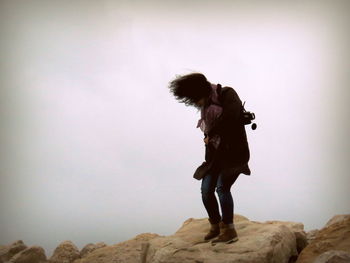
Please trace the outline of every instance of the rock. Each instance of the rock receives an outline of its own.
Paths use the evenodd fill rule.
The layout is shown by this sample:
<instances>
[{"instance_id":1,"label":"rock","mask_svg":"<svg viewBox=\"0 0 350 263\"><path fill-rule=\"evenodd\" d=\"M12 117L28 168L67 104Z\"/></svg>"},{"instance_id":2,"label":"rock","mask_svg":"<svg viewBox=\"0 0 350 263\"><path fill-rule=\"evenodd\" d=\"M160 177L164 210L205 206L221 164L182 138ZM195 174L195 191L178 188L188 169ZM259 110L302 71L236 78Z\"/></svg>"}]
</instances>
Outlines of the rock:
<instances>
[{"instance_id":1,"label":"rock","mask_svg":"<svg viewBox=\"0 0 350 263\"><path fill-rule=\"evenodd\" d=\"M88 244L85 246L84 247L80 252L80 257L82 258L86 256L88 254L97 249L107 246L104 242L99 242L101 243L91 244L93 243Z\"/></svg>"},{"instance_id":2,"label":"rock","mask_svg":"<svg viewBox=\"0 0 350 263\"><path fill-rule=\"evenodd\" d=\"M42 263L47 262L47 260L44 249L42 247L36 246L32 246L21 251L12 257L9 262L14 263Z\"/></svg>"},{"instance_id":3,"label":"rock","mask_svg":"<svg viewBox=\"0 0 350 263\"><path fill-rule=\"evenodd\" d=\"M70 241L64 241L55 249L53 254L50 259L50 262L53 263L71 263L75 260L80 258L80 254L78 248Z\"/></svg>"},{"instance_id":4,"label":"rock","mask_svg":"<svg viewBox=\"0 0 350 263\"><path fill-rule=\"evenodd\" d=\"M315 229L308 231L306 234L308 244L312 242L316 237L319 231L318 229Z\"/></svg>"},{"instance_id":5,"label":"rock","mask_svg":"<svg viewBox=\"0 0 350 263\"><path fill-rule=\"evenodd\" d=\"M10 260L14 255L27 248L27 247L23 242L22 240L19 240L7 246L1 246L0 251L0 263L2 263Z\"/></svg>"},{"instance_id":6,"label":"rock","mask_svg":"<svg viewBox=\"0 0 350 263\"><path fill-rule=\"evenodd\" d=\"M297 250L298 254L306 247L308 243L307 236L306 232L304 230L304 226L302 223L288 222L283 222L284 225L288 226L293 232L296 238L297 246ZM279 221L267 221L266 223L274 224L274 223L278 224L282 223Z\"/></svg>"},{"instance_id":7,"label":"rock","mask_svg":"<svg viewBox=\"0 0 350 263\"><path fill-rule=\"evenodd\" d=\"M209 229L208 218L198 219L189 219L184 222L182 226L175 234L168 236L161 236L154 234L141 234L130 240L111 246L107 246L94 251L90 253L85 257L74 262L75 263L114 263L120 262L129 263L139 262L144 263L159 263L163 262L172 263L227 263L231 262L250 263L287 263L296 259L298 254L298 248L305 246L306 236L302 224L292 222L270 221L263 223L251 221L243 216L235 215L235 226L239 236L239 240L232 244L226 244L222 243L212 246L210 242L204 242L203 238Z\"/></svg>"},{"instance_id":8,"label":"rock","mask_svg":"<svg viewBox=\"0 0 350 263\"><path fill-rule=\"evenodd\" d=\"M307 247L303 250L298 258L297 263L306 263L313 262L322 254L328 251L334 250L348 252L350 253L350 215L342 215L342 219L340 220L334 217L327 223L325 227L321 229Z\"/></svg>"},{"instance_id":9,"label":"rock","mask_svg":"<svg viewBox=\"0 0 350 263\"><path fill-rule=\"evenodd\" d=\"M350 253L348 252L335 250L331 250L324 253L317 257L315 261L312 263L349 263L350 261Z\"/></svg>"},{"instance_id":10,"label":"rock","mask_svg":"<svg viewBox=\"0 0 350 263\"><path fill-rule=\"evenodd\" d=\"M348 214L344 214L340 215L336 215L331 218L326 224L325 227L327 227L335 223L345 221L348 219L349 219L350 215Z\"/></svg>"},{"instance_id":11,"label":"rock","mask_svg":"<svg viewBox=\"0 0 350 263\"><path fill-rule=\"evenodd\" d=\"M302 228L302 224L292 225L294 223L273 221L262 223L250 221L243 217L235 217L235 226L240 239L234 244L218 244L214 247L209 243L203 243L203 237L210 227L206 219L191 219L186 221L183 225L173 236L161 238L150 239L146 262L152 262L156 263L161 262L173 263L178 262L208 262L213 263L238 262L255 263L273 262L280 263L289 262L290 258L297 258L297 244L294 232L298 229Z\"/></svg>"},{"instance_id":12,"label":"rock","mask_svg":"<svg viewBox=\"0 0 350 263\"><path fill-rule=\"evenodd\" d=\"M97 263L95 262L101 263L106 262L111 263L116 262L114 263L121 262L125 263L132 262L140 262L141 256L141 252L142 244L154 238L159 237L159 235L155 234L148 233L144 233L136 236L136 237L130 240L126 241L110 246L103 247L96 250L90 253L83 258L74 261L74 263L83 263L92 262Z\"/></svg>"}]
</instances>

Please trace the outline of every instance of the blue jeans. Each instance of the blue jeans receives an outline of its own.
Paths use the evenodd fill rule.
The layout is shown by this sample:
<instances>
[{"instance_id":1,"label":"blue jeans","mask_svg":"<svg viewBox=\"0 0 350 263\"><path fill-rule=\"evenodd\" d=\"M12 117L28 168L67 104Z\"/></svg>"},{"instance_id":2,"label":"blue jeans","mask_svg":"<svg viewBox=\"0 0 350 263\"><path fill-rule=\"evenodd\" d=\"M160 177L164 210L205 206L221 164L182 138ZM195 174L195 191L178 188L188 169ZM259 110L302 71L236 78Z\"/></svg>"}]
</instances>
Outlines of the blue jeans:
<instances>
[{"instance_id":1,"label":"blue jeans","mask_svg":"<svg viewBox=\"0 0 350 263\"><path fill-rule=\"evenodd\" d=\"M223 172L215 173L207 174L202 180L201 188L202 200L208 214L211 223L213 224L218 223L222 220L225 224L229 224L233 223L233 199L230 190L231 187L238 177L239 173L234 175L228 176L224 176ZM215 194L215 188L218 195L222 214L222 219L219 212L218 203Z\"/></svg>"}]
</instances>

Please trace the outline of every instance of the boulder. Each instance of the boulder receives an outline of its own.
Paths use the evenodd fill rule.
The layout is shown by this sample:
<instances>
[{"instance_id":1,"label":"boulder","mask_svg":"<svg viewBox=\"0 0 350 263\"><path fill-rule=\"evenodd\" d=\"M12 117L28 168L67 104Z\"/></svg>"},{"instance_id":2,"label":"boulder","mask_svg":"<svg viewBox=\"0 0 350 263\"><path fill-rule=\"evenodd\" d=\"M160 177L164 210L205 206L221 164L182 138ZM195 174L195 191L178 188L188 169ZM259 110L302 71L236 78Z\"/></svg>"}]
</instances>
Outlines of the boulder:
<instances>
[{"instance_id":1,"label":"boulder","mask_svg":"<svg viewBox=\"0 0 350 263\"><path fill-rule=\"evenodd\" d=\"M141 234L130 240L110 246L103 247L90 253L85 257L77 260L73 263L90 263L94 262L105 263L121 262L130 263L138 262L145 263L159 263L163 262L172 263L227 263L231 262L250 263L287 263L296 260L299 250L306 245L306 236L301 223L274 221L269 221L264 223L251 221L242 216L235 215L235 225L239 238L237 242L230 244L219 243L214 246L209 242L204 242L203 238L209 229L210 226L207 218L199 219L195 219L191 218L185 221L180 229L172 235L168 236L161 236L154 234Z\"/></svg>"},{"instance_id":2,"label":"boulder","mask_svg":"<svg viewBox=\"0 0 350 263\"><path fill-rule=\"evenodd\" d=\"M97 249L107 246L104 242L99 242L101 243L95 243L97 244L90 243L85 246L84 247L80 252L80 257L82 258L84 257L93 251L95 251Z\"/></svg>"},{"instance_id":3,"label":"boulder","mask_svg":"<svg viewBox=\"0 0 350 263\"><path fill-rule=\"evenodd\" d=\"M314 229L312 230L311 230L306 233L307 241L308 244L312 242L316 237L319 231L318 229Z\"/></svg>"},{"instance_id":4,"label":"boulder","mask_svg":"<svg viewBox=\"0 0 350 263\"><path fill-rule=\"evenodd\" d=\"M288 226L288 227L294 234L296 238L296 240L298 255L308 244L307 234L304 230L304 225L300 223L290 222L286 221L288 222L283 222L284 225ZM271 224L281 224L281 221L266 221L266 223Z\"/></svg>"},{"instance_id":5,"label":"boulder","mask_svg":"<svg viewBox=\"0 0 350 263\"><path fill-rule=\"evenodd\" d=\"M32 246L30 247L25 249L21 251L12 257L9 262L12 263L42 263L47 262L47 260L44 249L42 247L36 246Z\"/></svg>"},{"instance_id":6,"label":"boulder","mask_svg":"<svg viewBox=\"0 0 350 263\"><path fill-rule=\"evenodd\" d=\"M332 250L325 252L316 258L314 262L312 263L349 263L350 261L350 253L342 251L335 250Z\"/></svg>"},{"instance_id":7,"label":"boulder","mask_svg":"<svg viewBox=\"0 0 350 263\"><path fill-rule=\"evenodd\" d=\"M136 237L130 240L115 244L116 245L102 247L93 251L82 258L74 261L74 263L86 263L90 262L99 263L115 263L120 262L127 263L131 262L135 263L135 262L139 263L141 259L141 254L142 244L149 241L149 240L154 238L159 237L159 235L150 233L145 233L136 236Z\"/></svg>"},{"instance_id":8,"label":"boulder","mask_svg":"<svg viewBox=\"0 0 350 263\"><path fill-rule=\"evenodd\" d=\"M80 254L78 248L70 241L64 241L54 250L53 254L50 259L50 262L53 263L71 263L77 259L81 258L80 257Z\"/></svg>"},{"instance_id":9,"label":"boulder","mask_svg":"<svg viewBox=\"0 0 350 263\"><path fill-rule=\"evenodd\" d=\"M9 245L1 246L0 249L0 263L2 263L10 260L14 255L27 248L27 247L23 242L22 240L19 240Z\"/></svg>"},{"instance_id":10,"label":"boulder","mask_svg":"<svg viewBox=\"0 0 350 263\"><path fill-rule=\"evenodd\" d=\"M326 226L317 232L315 237L309 244L300 254L298 258L297 263L305 263L314 262L322 254L329 251L334 250L350 253L350 215L342 215L333 217L326 225ZM333 262L332 260L328 262Z\"/></svg>"},{"instance_id":11,"label":"boulder","mask_svg":"<svg viewBox=\"0 0 350 263\"><path fill-rule=\"evenodd\" d=\"M326 224L325 227L327 227L335 223L342 222L348 220L350 216L349 214L343 214L341 215L336 215L331 218Z\"/></svg>"}]
</instances>

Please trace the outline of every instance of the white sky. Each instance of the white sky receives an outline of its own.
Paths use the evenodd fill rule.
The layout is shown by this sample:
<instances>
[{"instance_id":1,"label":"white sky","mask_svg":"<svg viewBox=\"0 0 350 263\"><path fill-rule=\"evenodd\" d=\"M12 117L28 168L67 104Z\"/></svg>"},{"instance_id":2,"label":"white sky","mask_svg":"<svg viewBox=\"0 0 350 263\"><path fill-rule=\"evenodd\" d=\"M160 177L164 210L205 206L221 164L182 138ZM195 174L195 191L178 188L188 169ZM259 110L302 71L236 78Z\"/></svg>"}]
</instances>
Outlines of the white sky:
<instances>
[{"instance_id":1,"label":"white sky","mask_svg":"<svg viewBox=\"0 0 350 263\"><path fill-rule=\"evenodd\" d=\"M166 86L176 75L198 71L204 73L210 81L235 88L248 110L256 112L258 128L255 132L246 127L251 151L251 177L242 175L232 188L236 212L256 221L281 220L304 222L306 230L321 228L334 214L349 213L349 126L348 122L349 74L348 1L260 1L202 1L166 2L88 1L1 1L1 58L2 138L1 193L0 244L7 244L19 239L30 245L38 244L44 247L49 257L60 241L71 240L80 248L91 242L118 243L145 231L167 235L175 232L185 219L207 217L200 195L200 182L192 178L193 171L204 159L203 137L196 125L200 113L175 101Z\"/></svg>"}]
</instances>

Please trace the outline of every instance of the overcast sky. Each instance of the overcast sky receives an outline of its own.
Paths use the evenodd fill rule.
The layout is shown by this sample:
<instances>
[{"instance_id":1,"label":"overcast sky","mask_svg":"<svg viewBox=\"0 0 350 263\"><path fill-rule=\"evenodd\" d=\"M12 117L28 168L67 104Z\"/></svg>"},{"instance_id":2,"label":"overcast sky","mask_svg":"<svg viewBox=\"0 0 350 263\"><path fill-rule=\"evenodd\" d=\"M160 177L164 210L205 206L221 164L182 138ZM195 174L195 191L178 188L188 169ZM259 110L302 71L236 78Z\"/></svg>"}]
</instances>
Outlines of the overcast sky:
<instances>
[{"instance_id":1,"label":"overcast sky","mask_svg":"<svg viewBox=\"0 0 350 263\"><path fill-rule=\"evenodd\" d=\"M277 220L303 222L306 230L320 228L335 214L350 213L349 174L349 75L349 1L82 1L1 1L1 125L0 244L9 244L21 238L27 245L39 245L45 248L48 257L60 242L71 239L80 249L86 244L102 241L110 245L131 238L140 233L151 232L166 235L174 233L186 219L207 217L200 195L200 182L192 178L193 172L204 159L203 135L196 127L200 112L175 101L166 85L178 74L202 72L211 82L233 87L246 103L246 109L255 112L258 129L254 131L246 126L251 153L251 176L241 175L232 188L236 212L256 221Z\"/></svg>"}]
</instances>

